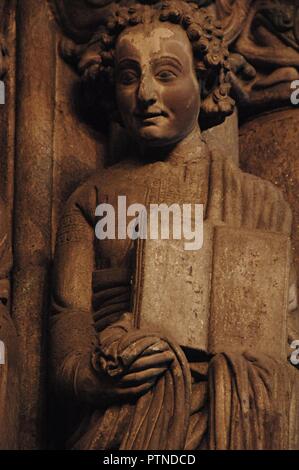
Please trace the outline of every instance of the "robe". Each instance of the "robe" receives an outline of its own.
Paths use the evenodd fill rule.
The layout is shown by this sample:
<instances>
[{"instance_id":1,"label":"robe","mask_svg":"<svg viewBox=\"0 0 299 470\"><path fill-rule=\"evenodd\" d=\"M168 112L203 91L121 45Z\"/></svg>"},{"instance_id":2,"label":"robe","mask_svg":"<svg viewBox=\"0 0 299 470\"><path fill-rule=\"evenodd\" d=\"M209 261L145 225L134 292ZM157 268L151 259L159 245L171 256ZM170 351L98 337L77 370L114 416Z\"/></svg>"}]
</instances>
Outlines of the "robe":
<instances>
[{"instance_id":1,"label":"robe","mask_svg":"<svg viewBox=\"0 0 299 470\"><path fill-rule=\"evenodd\" d=\"M132 246L128 240L109 240L100 242L95 239L95 210L99 203L108 202L115 205L118 195L126 195L129 203L195 202L204 204L205 219L237 229L260 230L290 235L292 221L291 212L280 191L270 183L243 172L232 162L218 155L212 155L203 143L198 155L194 152L183 162L156 162L145 165L128 162L123 162L90 179L73 194L66 207L58 232L55 258L51 328L52 360L53 379L59 394L70 398L80 406L79 423L66 445L75 449L171 450L220 449L286 449L290 447L290 409L295 406L293 400L298 372L288 362L253 351L238 353L229 352L213 355L196 353L190 356L174 341L155 333L135 329L128 299L122 289L130 285L130 268L132 261ZM160 341L173 353L175 358L165 373L147 393L135 399L113 400L106 389L100 387L101 376L122 377L132 362L146 353L147 349Z\"/></svg>"}]
</instances>

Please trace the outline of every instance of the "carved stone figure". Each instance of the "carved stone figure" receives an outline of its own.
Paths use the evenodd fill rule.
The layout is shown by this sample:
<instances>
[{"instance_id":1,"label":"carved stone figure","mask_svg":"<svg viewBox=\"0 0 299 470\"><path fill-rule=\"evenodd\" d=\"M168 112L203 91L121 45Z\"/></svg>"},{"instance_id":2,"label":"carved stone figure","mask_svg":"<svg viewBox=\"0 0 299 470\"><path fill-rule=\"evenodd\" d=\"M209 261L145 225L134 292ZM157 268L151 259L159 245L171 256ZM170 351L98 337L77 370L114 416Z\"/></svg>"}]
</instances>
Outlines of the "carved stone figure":
<instances>
[{"instance_id":1,"label":"carved stone figure","mask_svg":"<svg viewBox=\"0 0 299 470\"><path fill-rule=\"evenodd\" d=\"M249 0L237 0L230 2L223 0L216 0L214 7L224 24L226 40L230 45L230 49L237 54L234 59L235 65L239 72L239 80L236 78L236 91L239 90L240 105L243 115L254 115L258 112L285 106L290 106L290 88L292 81L297 80L299 76L298 71L299 62L298 47L299 30L298 15L298 6L295 2L288 0L269 0L264 2Z\"/></svg>"},{"instance_id":2,"label":"carved stone figure","mask_svg":"<svg viewBox=\"0 0 299 470\"><path fill-rule=\"evenodd\" d=\"M67 447L81 449L283 449L290 448L297 424L291 417L297 371L287 360L287 319L296 306L288 304L290 262L289 241L292 220L290 209L277 188L265 181L241 171L229 157L211 153L202 137L199 122L219 122L233 111L234 103L230 96L228 52L224 45L221 26L197 3L181 1L151 2L128 2L110 5L109 13L87 45L77 47L67 55L76 61L87 92L107 119L115 119L126 129L131 142L130 151L121 162L92 177L71 196L62 218L57 238L53 282L53 313L51 322L53 376L57 391L76 406L78 412ZM135 318L143 314L132 305L132 279L136 275L134 242L129 238L99 241L95 236L96 208L100 203L110 203L116 208L118 195L127 196L127 204L200 203L204 205L205 232L215 235L207 236L200 254L199 319L187 311L183 318L175 303L170 305L169 321L144 328ZM208 338L204 348L193 334L203 318L207 318L205 334ZM195 321L190 341L187 334L181 343L177 333L188 329ZM181 294L187 305L190 300L182 287ZM165 268L165 292L169 289Z\"/></svg>"},{"instance_id":3,"label":"carved stone figure","mask_svg":"<svg viewBox=\"0 0 299 470\"><path fill-rule=\"evenodd\" d=\"M17 334L10 315L10 284L9 277L12 266L12 255L8 232L6 209L2 200L0 198L0 342L0 440L0 449L17 449L18 445L18 421L19 391L19 363L17 343Z\"/></svg>"}]
</instances>

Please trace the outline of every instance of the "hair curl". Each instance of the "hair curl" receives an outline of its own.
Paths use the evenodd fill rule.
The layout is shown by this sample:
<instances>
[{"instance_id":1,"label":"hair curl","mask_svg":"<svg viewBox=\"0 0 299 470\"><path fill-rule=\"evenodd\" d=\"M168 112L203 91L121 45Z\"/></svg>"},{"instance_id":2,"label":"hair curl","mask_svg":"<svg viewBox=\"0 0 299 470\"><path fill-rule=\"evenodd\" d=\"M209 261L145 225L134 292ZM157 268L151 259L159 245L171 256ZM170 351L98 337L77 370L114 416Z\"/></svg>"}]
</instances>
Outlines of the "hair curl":
<instances>
[{"instance_id":1,"label":"hair curl","mask_svg":"<svg viewBox=\"0 0 299 470\"><path fill-rule=\"evenodd\" d=\"M229 61L229 53L225 42L221 23L209 15L206 9L201 6L204 2L200 1L174 0L157 1L153 0L139 0L138 2L130 0L125 0L113 5L97 30L93 35L88 43L84 45L76 45L65 42L62 48L63 57L74 64L81 77L85 101L92 107L96 106L102 116L117 120L117 107L115 95L115 49L118 36L128 27L133 27L140 24L157 20L179 25L185 30L193 48L194 65L197 76L201 82L202 96L202 102L200 119L202 127L206 128L221 122L233 112L235 102L230 96L231 87L229 79L230 66Z\"/></svg>"}]
</instances>

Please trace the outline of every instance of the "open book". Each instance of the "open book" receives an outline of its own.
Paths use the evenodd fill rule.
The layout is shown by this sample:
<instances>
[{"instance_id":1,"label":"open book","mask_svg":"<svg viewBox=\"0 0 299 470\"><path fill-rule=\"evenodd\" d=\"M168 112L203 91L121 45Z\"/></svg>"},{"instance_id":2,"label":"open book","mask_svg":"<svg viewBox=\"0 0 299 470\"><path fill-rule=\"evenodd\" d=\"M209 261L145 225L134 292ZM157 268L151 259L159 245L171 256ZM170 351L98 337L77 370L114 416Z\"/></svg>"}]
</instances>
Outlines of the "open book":
<instances>
[{"instance_id":1,"label":"open book","mask_svg":"<svg viewBox=\"0 0 299 470\"><path fill-rule=\"evenodd\" d=\"M136 271L133 294L133 307L136 327L160 332L173 338L182 346L199 349L213 353L228 351L252 350L267 353L278 358L285 358L287 339L287 317L290 252L290 242L288 237L281 234L258 231L240 230L229 228L224 225L214 226L206 221L204 227L204 244L202 249L197 251L184 251L184 240L138 240L136 256Z\"/></svg>"}]
</instances>

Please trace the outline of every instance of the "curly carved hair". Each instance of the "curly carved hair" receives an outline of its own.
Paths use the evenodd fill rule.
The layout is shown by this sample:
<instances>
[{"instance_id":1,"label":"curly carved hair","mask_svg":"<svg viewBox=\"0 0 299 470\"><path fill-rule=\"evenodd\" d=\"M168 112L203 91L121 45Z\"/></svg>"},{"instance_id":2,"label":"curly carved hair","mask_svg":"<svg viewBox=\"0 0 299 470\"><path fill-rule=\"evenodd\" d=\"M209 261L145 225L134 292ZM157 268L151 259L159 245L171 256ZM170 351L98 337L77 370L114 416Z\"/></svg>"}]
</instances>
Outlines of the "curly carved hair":
<instances>
[{"instance_id":1,"label":"curly carved hair","mask_svg":"<svg viewBox=\"0 0 299 470\"><path fill-rule=\"evenodd\" d=\"M189 2L185 0L169 0L161 1L141 0L137 2L132 0L122 0L112 6L99 27L86 45L76 45L65 42L62 47L62 53L65 59L74 64L81 77L85 103L89 103L90 108L97 109L98 117L110 115L110 119L117 120L118 115L115 94L115 48L118 37L126 28L154 21L168 22L179 25L185 30L193 48L194 65L197 76L201 83L202 95L201 117L200 115L201 126L205 128L223 121L225 117L232 114L235 102L230 96L231 86L229 80L230 65L229 60L229 53L225 42L221 23L208 15L207 10L201 6L202 2Z\"/></svg>"}]
</instances>

